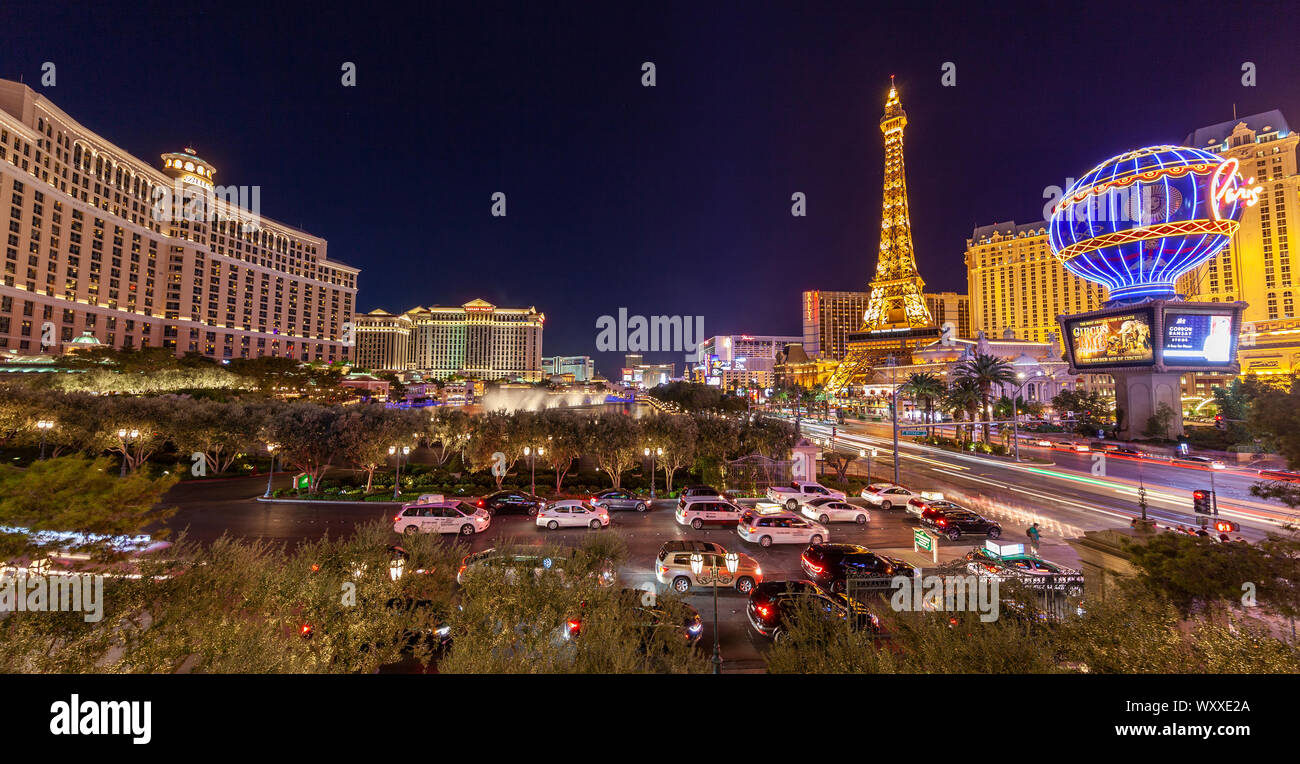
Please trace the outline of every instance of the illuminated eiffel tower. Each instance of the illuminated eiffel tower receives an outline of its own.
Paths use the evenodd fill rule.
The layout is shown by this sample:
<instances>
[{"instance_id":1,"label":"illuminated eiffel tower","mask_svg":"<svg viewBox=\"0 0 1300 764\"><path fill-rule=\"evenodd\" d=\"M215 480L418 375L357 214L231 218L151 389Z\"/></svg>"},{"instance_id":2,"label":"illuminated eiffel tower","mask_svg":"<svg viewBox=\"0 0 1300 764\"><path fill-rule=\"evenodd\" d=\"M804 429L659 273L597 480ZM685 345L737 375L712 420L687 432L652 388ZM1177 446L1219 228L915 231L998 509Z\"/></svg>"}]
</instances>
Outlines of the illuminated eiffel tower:
<instances>
[{"instance_id":1,"label":"illuminated eiffel tower","mask_svg":"<svg viewBox=\"0 0 1300 764\"><path fill-rule=\"evenodd\" d=\"M910 229L903 154L903 133L907 120L891 75L891 85L880 127L884 137L885 152L881 236L875 276L869 285L870 296L860 331L848 334L846 355L826 386L830 391L840 391L852 383L862 381L875 362L887 357L896 357L899 363L910 363L910 349L923 342L938 338L939 332L921 294L924 284L917 270Z\"/></svg>"}]
</instances>

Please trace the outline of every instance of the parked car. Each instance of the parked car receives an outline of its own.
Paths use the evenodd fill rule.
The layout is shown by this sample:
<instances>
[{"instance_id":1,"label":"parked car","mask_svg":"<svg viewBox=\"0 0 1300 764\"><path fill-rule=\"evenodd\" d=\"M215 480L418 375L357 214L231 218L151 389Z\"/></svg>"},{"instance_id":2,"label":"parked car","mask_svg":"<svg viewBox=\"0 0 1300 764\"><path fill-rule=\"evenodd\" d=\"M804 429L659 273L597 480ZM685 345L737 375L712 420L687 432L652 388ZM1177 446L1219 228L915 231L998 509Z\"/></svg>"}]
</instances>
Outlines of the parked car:
<instances>
[{"instance_id":1,"label":"parked car","mask_svg":"<svg viewBox=\"0 0 1300 764\"><path fill-rule=\"evenodd\" d=\"M956 503L945 499L941 493L925 492L907 501L905 508L906 512L919 518L923 515L926 510L931 508L952 509L965 509Z\"/></svg>"},{"instance_id":2,"label":"parked car","mask_svg":"<svg viewBox=\"0 0 1300 764\"><path fill-rule=\"evenodd\" d=\"M921 515L921 526L946 536L951 540L955 540L966 534L982 534L993 540L1001 536L1002 528L999 524L972 511L961 508L955 509L930 507Z\"/></svg>"},{"instance_id":3,"label":"parked car","mask_svg":"<svg viewBox=\"0 0 1300 764\"><path fill-rule=\"evenodd\" d=\"M1000 555L984 547L979 547L967 553L966 558L968 572L977 575L985 575L995 577L1001 580L1010 578L1028 580L1044 576L1077 574L1077 571L1029 554L1014 554Z\"/></svg>"},{"instance_id":4,"label":"parked car","mask_svg":"<svg viewBox=\"0 0 1300 764\"><path fill-rule=\"evenodd\" d=\"M654 565L656 580L661 584L670 585L679 593L686 593L694 586L713 587L716 581L718 586L734 587L740 593L748 593L754 585L763 581L763 573L759 563L747 554L737 552L738 562L736 573L732 574L726 567L725 556L728 552L720 545L709 542L669 541L662 546ZM692 554L701 554L703 565L699 574L692 573L691 558Z\"/></svg>"},{"instance_id":5,"label":"parked car","mask_svg":"<svg viewBox=\"0 0 1300 764\"><path fill-rule=\"evenodd\" d=\"M675 520L682 525L688 525L698 530L707 525L732 526L738 523L742 511L739 506L719 497L703 497L684 498L679 504L675 513Z\"/></svg>"},{"instance_id":6,"label":"parked car","mask_svg":"<svg viewBox=\"0 0 1300 764\"><path fill-rule=\"evenodd\" d=\"M462 501L423 504L413 503L405 504L394 518L393 528L395 532L406 534L425 533L457 533L468 536L485 531L490 526L491 516L487 510L472 506Z\"/></svg>"},{"instance_id":7,"label":"parked car","mask_svg":"<svg viewBox=\"0 0 1300 764\"><path fill-rule=\"evenodd\" d=\"M843 500L847 498L843 492L827 488L818 483L809 481L792 481L792 485L788 487L771 486L767 490L766 495L768 499L784 506L791 512L796 511L802 503L811 499L827 497Z\"/></svg>"},{"instance_id":8,"label":"parked car","mask_svg":"<svg viewBox=\"0 0 1300 764\"><path fill-rule=\"evenodd\" d=\"M610 523L609 511L603 507L596 507L577 500L563 500L544 507L537 513L535 522L537 526L553 530L563 527L589 527L593 529L608 527Z\"/></svg>"},{"instance_id":9,"label":"parked car","mask_svg":"<svg viewBox=\"0 0 1300 764\"><path fill-rule=\"evenodd\" d=\"M546 506L546 502L539 497L525 492L509 490L502 490L480 498L474 504L494 515L498 513L518 513L530 515L536 515L539 510Z\"/></svg>"},{"instance_id":10,"label":"parked car","mask_svg":"<svg viewBox=\"0 0 1300 764\"><path fill-rule=\"evenodd\" d=\"M593 506L604 507L612 511L621 510L632 510L645 513L650 507L649 501L625 489L615 489L611 488L597 493L591 497L590 502Z\"/></svg>"},{"instance_id":11,"label":"parked car","mask_svg":"<svg viewBox=\"0 0 1300 764\"><path fill-rule=\"evenodd\" d=\"M795 514L787 512L779 514L755 516L749 523L736 525L739 537L747 542L756 543L765 548L777 543L819 544L830 539L830 534L826 527Z\"/></svg>"},{"instance_id":12,"label":"parked car","mask_svg":"<svg viewBox=\"0 0 1300 764\"><path fill-rule=\"evenodd\" d=\"M837 621L843 623L849 620L853 628L879 632L879 620L865 605L842 595L833 594L825 591L811 581L779 581L760 584L750 593L746 608L746 613L751 626L756 633L777 643L785 639L791 627L805 614Z\"/></svg>"},{"instance_id":13,"label":"parked car","mask_svg":"<svg viewBox=\"0 0 1300 764\"><path fill-rule=\"evenodd\" d=\"M844 592L848 578L892 578L896 576L914 576L916 571L911 564L891 557L872 552L869 548L854 544L829 543L809 546L801 556L801 567L810 580L833 592Z\"/></svg>"},{"instance_id":14,"label":"parked car","mask_svg":"<svg viewBox=\"0 0 1300 764\"><path fill-rule=\"evenodd\" d=\"M819 498L804 503L800 510L804 516L817 521L824 526L832 522L855 522L860 525L865 525L870 519L870 514L866 509L852 505L842 499L828 498Z\"/></svg>"},{"instance_id":15,"label":"parked car","mask_svg":"<svg viewBox=\"0 0 1300 764\"><path fill-rule=\"evenodd\" d=\"M913 498L917 498L921 495L903 486L891 483L877 483L864 488L860 495L864 500L887 511L896 506L904 506Z\"/></svg>"}]
</instances>

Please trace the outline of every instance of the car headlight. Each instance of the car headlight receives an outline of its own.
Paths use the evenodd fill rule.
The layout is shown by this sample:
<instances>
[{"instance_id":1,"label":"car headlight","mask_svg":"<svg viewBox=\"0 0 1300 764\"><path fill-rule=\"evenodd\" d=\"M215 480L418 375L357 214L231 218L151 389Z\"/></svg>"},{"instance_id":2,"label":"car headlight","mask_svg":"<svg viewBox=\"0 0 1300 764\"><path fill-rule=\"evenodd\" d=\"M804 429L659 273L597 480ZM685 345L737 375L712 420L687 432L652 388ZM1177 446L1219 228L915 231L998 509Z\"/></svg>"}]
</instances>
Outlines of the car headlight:
<instances>
[{"instance_id":1,"label":"car headlight","mask_svg":"<svg viewBox=\"0 0 1300 764\"><path fill-rule=\"evenodd\" d=\"M434 631L438 636L443 637L450 635L450 626L441 626Z\"/></svg>"},{"instance_id":2,"label":"car headlight","mask_svg":"<svg viewBox=\"0 0 1300 764\"><path fill-rule=\"evenodd\" d=\"M689 633L696 634L702 632L702 623L696 623L691 625L688 629Z\"/></svg>"}]
</instances>

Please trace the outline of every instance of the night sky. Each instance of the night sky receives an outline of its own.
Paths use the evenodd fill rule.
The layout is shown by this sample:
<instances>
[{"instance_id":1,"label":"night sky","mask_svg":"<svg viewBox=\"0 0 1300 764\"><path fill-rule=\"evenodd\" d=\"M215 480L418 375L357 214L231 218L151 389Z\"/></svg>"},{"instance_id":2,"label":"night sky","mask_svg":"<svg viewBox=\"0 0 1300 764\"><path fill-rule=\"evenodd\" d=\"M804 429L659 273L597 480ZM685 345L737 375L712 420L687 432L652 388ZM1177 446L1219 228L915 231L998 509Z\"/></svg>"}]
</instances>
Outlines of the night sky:
<instances>
[{"instance_id":1,"label":"night sky","mask_svg":"<svg viewBox=\"0 0 1300 764\"><path fill-rule=\"evenodd\" d=\"M892 73L907 111L906 159L915 246L927 290L966 290L963 247L975 225L1041 219L1043 191L1121 151L1152 143L1179 142L1196 127L1277 107L1300 127L1300 49L1287 3L1213 4L1067 3L925 5L913 2L625 2L409 3L409 12L387 11L382 3L310 4L168 3L98 3L6 0L0 11L0 78L24 79L83 124L142 159L190 145L218 168L217 183L262 186L262 214L328 239L330 256L361 268L359 310L463 303L478 296L502 306L535 306L546 313L545 354L595 354L595 320L601 314L703 315L706 333L800 334L799 292L807 288L865 290L879 240L882 146L878 123ZM38 86L44 61L57 64L57 87ZM807 194L808 217L791 216L791 193ZM340 86L344 61L357 64L357 88ZM643 61L656 63L657 87L641 87ZM491 217L491 195L507 194L507 217ZM1240 84L1245 60L1257 65L1258 87ZM956 63L957 87L941 87L941 66ZM600 371L615 373L620 356L596 355ZM649 359L682 361L676 352Z\"/></svg>"}]
</instances>

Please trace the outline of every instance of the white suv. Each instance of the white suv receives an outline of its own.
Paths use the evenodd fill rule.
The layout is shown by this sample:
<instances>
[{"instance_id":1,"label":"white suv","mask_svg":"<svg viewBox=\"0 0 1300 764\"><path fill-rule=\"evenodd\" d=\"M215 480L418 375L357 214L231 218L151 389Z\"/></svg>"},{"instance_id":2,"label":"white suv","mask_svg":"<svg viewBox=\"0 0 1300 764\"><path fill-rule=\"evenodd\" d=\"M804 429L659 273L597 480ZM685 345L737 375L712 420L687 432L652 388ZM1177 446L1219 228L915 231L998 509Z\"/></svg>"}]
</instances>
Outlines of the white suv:
<instances>
[{"instance_id":1,"label":"white suv","mask_svg":"<svg viewBox=\"0 0 1300 764\"><path fill-rule=\"evenodd\" d=\"M825 525L831 522L855 522L860 525L865 525L870 519L870 514L866 509L852 505L843 500L832 498L821 498L812 500L802 505L801 512L804 516Z\"/></svg>"},{"instance_id":2,"label":"white suv","mask_svg":"<svg viewBox=\"0 0 1300 764\"><path fill-rule=\"evenodd\" d=\"M781 514L755 515L749 522L737 525L737 532L741 539L765 547L770 547L773 543L821 544L830 540L829 531L823 526L793 513L779 513Z\"/></svg>"},{"instance_id":3,"label":"white suv","mask_svg":"<svg viewBox=\"0 0 1300 764\"><path fill-rule=\"evenodd\" d=\"M860 494L861 498L874 505L886 510L896 507L906 507L911 498L918 498L918 494L900 485L889 483L877 483L864 488Z\"/></svg>"},{"instance_id":4,"label":"white suv","mask_svg":"<svg viewBox=\"0 0 1300 764\"><path fill-rule=\"evenodd\" d=\"M594 507L578 500L564 500L541 508L536 517L536 525L553 530L563 527L589 527L596 530L610 525L609 511L604 507Z\"/></svg>"},{"instance_id":5,"label":"white suv","mask_svg":"<svg viewBox=\"0 0 1300 764\"><path fill-rule=\"evenodd\" d=\"M742 508L719 496L698 496L694 497L683 497L675 511L675 520L682 525L688 525L698 530L707 525L735 526L740 520Z\"/></svg>"},{"instance_id":6,"label":"white suv","mask_svg":"<svg viewBox=\"0 0 1300 764\"><path fill-rule=\"evenodd\" d=\"M485 509L478 509L464 502L407 503L394 518L393 528L395 532L407 534L423 533L457 533L467 536L484 531L490 526L491 515Z\"/></svg>"}]
</instances>

